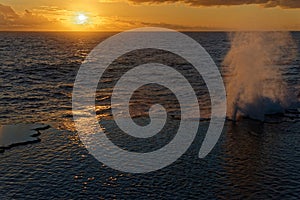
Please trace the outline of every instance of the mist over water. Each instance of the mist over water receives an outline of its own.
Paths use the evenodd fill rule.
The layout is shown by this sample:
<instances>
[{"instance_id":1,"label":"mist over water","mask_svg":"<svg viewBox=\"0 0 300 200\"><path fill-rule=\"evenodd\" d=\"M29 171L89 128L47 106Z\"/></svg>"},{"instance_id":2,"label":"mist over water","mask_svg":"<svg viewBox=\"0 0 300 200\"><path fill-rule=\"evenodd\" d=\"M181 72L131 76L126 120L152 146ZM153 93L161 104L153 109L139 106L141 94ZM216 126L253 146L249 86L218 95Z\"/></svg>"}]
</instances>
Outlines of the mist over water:
<instances>
[{"instance_id":1,"label":"mist over water","mask_svg":"<svg viewBox=\"0 0 300 200\"><path fill-rule=\"evenodd\" d=\"M223 62L223 66L229 71L229 76L226 77L227 103L228 101L227 116L231 119L236 120L243 116L263 121L266 114L272 114L281 113L293 103L297 100L295 93L292 89L288 87L286 82L283 77L283 73L288 64L297 56L297 49L294 41L290 33L286 32L237 32L230 35L231 47Z\"/></svg>"}]
</instances>

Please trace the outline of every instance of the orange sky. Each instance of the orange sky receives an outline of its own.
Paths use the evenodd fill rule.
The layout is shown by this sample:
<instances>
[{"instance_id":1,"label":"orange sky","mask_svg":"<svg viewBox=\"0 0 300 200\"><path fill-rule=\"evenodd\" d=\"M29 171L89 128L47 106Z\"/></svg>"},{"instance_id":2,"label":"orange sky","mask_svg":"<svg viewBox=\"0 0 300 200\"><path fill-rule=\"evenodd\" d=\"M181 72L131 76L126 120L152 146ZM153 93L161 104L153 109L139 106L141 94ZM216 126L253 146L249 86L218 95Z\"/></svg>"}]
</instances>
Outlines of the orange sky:
<instances>
[{"instance_id":1,"label":"orange sky","mask_svg":"<svg viewBox=\"0 0 300 200\"><path fill-rule=\"evenodd\" d=\"M271 0L253 0L256 4L251 4L252 0L229 0L225 1L215 0L166 0L166 2L157 0L69 0L40 0L36 1L28 0L0 0L0 30L28 30L37 31L44 30L59 31L63 30L96 31L119 31L144 26L157 26L179 30L196 30L200 31L211 30L300 30L300 0L287 0L283 1Z\"/></svg>"}]
</instances>

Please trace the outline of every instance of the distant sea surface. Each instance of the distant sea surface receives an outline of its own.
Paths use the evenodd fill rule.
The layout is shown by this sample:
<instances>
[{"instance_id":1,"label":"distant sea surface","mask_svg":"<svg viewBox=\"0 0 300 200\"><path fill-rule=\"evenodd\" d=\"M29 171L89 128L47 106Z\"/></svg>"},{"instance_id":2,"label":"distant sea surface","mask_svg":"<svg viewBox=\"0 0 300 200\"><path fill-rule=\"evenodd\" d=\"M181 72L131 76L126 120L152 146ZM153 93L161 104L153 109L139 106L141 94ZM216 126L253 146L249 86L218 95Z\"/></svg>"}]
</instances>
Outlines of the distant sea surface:
<instances>
[{"instance_id":1,"label":"distant sea surface","mask_svg":"<svg viewBox=\"0 0 300 200\"><path fill-rule=\"evenodd\" d=\"M235 125L227 120L221 138L211 153L203 159L198 159L198 152L208 125L210 102L206 87L201 77L193 77L187 64L168 53L149 49L143 53L135 52L119 58L109 69L99 84L96 100L96 112L100 123L104 126L110 138L116 144L133 151L149 151L167 144L173 137L177 129L180 114L176 99L166 88L150 85L137 92L132 101L134 108L131 113L137 123L148 124L147 111L153 102L158 100L167 106L173 117L169 125L159 137L152 141L131 141L118 130L111 117L110 96L113 86L118 78L131 66L141 62L149 62L159 59L189 76L199 98L202 119L196 139L186 153L174 163L163 169L145 174L133 174L116 171L102 164L89 154L79 139L73 124L72 113L72 90L78 69L90 51L102 41L116 33L34 32L0 32L0 125L24 123L48 123L52 128L41 131L40 142L32 144L16 146L0 154L0 199L77 199L82 198L97 199L101 198L110 199L184 199L300 199L300 115L286 116L277 116L268 123L261 123L246 118ZM231 45L226 32L187 32L186 34L201 44L208 51L219 68ZM280 63L286 66L283 76L290 88L300 90L300 53L292 63ZM300 50L300 32L293 32L292 35ZM222 75L227 76L226 71L222 70ZM148 96L150 90L154 92Z\"/></svg>"}]
</instances>

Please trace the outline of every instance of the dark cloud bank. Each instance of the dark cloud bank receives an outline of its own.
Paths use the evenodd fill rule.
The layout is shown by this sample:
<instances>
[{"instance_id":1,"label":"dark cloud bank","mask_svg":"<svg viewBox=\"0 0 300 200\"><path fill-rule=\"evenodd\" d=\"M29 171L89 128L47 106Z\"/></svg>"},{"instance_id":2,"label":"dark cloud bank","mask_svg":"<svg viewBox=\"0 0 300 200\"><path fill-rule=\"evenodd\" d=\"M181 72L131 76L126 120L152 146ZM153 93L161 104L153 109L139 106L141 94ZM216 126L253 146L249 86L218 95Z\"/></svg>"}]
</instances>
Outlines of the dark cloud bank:
<instances>
[{"instance_id":1,"label":"dark cloud bank","mask_svg":"<svg viewBox=\"0 0 300 200\"><path fill-rule=\"evenodd\" d=\"M131 2L138 3L175 3L179 2L187 4L193 6L223 6L242 5L246 5L255 4L260 5L264 7L272 7L293 8L300 8L300 0L130 0Z\"/></svg>"}]
</instances>

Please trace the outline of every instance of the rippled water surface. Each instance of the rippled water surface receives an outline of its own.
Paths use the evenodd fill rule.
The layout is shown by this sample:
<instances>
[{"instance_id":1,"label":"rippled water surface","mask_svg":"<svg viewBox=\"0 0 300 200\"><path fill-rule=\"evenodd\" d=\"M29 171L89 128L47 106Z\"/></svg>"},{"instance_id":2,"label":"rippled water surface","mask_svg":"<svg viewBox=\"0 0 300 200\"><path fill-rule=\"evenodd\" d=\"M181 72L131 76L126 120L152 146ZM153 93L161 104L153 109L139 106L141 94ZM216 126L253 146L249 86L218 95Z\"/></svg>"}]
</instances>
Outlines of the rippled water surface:
<instances>
[{"instance_id":1,"label":"rippled water surface","mask_svg":"<svg viewBox=\"0 0 300 200\"><path fill-rule=\"evenodd\" d=\"M180 111L177 100L169 89L156 85L147 85L135 93L132 100L131 113L136 123L141 125L149 123L147 112L151 104L159 102L169 111L168 124L160 134L150 140L135 140L120 132L113 122L109 104L112 87L121 75L133 66L155 60L174 67L183 74L188 77L199 98L202 119L195 141L185 154L173 164L163 169L145 174L133 174L116 171L100 163L89 154L79 139L72 121L71 99L73 86L77 71L87 55L95 46L113 33L17 33L3 32L0 35L0 125L23 123L43 123L51 125L50 129L40 131L40 142L11 148L0 154L0 199L28 198L45 199L107 198L128 199L136 198L171 199L177 198L200 199L239 199L243 198L258 199L300 199L300 194L300 120L299 115L285 116L278 116L269 123L263 123L246 119L234 125L228 121L220 139L213 151L205 159L199 159L198 154L208 123L210 103L205 84L199 76L195 75L190 65L183 60L167 52L148 50L141 52L132 52L116 60L105 73L99 84L96 100L96 111L101 125L105 127L108 136L114 143L127 150L142 152L149 151L162 147L174 137L180 120ZM227 33L186 33L202 44L211 55L219 67L230 46ZM290 88L299 90L300 70L300 60L299 55L293 63L288 64L283 74ZM293 33L296 42L300 45L300 33ZM226 70L221 72L226 77Z\"/></svg>"}]
</instances>

